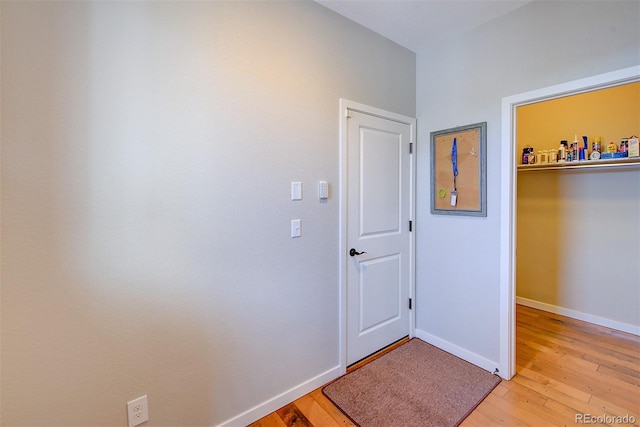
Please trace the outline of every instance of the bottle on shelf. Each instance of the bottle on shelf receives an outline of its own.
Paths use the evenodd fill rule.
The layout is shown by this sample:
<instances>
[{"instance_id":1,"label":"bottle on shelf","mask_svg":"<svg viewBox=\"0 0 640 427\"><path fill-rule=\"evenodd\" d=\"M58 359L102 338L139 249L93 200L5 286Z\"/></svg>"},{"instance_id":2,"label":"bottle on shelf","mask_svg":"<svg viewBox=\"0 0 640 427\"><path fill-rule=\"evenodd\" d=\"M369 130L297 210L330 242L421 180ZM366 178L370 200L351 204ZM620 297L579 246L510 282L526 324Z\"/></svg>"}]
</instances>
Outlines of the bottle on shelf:
<instances>
[{"instance_id":1,"label":"bottle on shelf","mask_svg":"<svg viewBox=\"0 0 640 427\"><path fill-rule=\"evenodd\" d=\"M529 146L527 146L523 148L522 159L522 164L528 164L529 162L529 154L532 150L533 149Z\"/></svg>"},{"instance_id":2,"label":"bottle on shelf","mask_svg":"<svg viewBox=\"0 0 640 427\"><path fill-rule=\"evenodd\" d=\"M563 163L567 161L567 141L563 139L560 143L558 150L558 162Z\"/></svg>"},{"instance_id":3,"label":"bottle on shelf","mask_svg":"<svg viewBox=\"0 0 640 427\"><path fill-rule=\"evenodd\" d=\"M548 163L548 150L539 150L537 153L536 163L541 164Z\"/></svg>"},{"instance_id":4,"label":"bottle on shelf","mask_svg":"<svg viewBox=\"0 0 640 427\"><path fill-rule=\"evenodd\" d=\"M592 151L590 157L591 160L596 160L600 159L601 149L601 138L599 137L595 137L593 138L592 147Z\"/></svg>"},{"instance_id":5,"label":"bottle on shelf","mask_svg":"<svg viewBox=\"0 0 640 427\"><path fill-rule=\"evenodd\" d=\"M628 150L628 138L622 138L621 140L620 147L618 151L621 152L627 152Z\"/></svg>"}]
</instances>

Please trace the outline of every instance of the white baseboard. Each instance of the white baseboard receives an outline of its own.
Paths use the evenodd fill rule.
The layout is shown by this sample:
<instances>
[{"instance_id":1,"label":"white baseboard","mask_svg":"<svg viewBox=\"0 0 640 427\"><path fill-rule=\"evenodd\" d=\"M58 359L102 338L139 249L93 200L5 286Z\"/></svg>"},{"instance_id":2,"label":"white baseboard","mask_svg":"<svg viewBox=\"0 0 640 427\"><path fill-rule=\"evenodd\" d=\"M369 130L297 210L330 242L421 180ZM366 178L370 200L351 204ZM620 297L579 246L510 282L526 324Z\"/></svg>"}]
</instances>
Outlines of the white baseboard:
<instances>
[{"instance_id":1,"label":"white baseboard","mask_svg":"<svg viewBox=\"0 0 640 427\"><path fill-rule=\"evenodd\" d=\"M437 347L464 360L490 372L494 373L500 364L485 358L479 355L440 338L436 336L419 329L416 329L416 337ZM502 378L503 372L498 372Z\"/></svg>"},{"instance_id":2,"label":"white baseboard","mask_svg":"<svg viewBox=\"0 0 640 427\"><path fill-rule=\"evenodd\" d=\"M337 378L341 375L342 370L340 366L336 366L323 373L288 390L218 425L217 427L231 427L246 426L292 402L299 398L324 385Z\"/></svg>"},{"instance_id":3,"label":"white baseboard","mask_svg":"<svg viewBox=\"0 0 640 427\"><path fill-rule=\"evenodd\" d=\"M606 327L640 336L640 326L630 324L609 319L558 306L521 297L516 297L516 303L529 307L561 315L575 319L587 322Z\"/></svg>"}]
</instances>

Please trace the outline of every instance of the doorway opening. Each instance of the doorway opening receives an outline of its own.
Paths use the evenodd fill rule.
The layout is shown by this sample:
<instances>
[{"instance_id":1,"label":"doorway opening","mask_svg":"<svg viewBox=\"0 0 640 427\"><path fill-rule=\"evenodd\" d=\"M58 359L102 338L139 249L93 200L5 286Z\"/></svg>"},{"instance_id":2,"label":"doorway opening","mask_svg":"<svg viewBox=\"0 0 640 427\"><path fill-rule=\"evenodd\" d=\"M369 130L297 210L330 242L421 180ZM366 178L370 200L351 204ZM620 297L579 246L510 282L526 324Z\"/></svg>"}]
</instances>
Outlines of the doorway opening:
<instances>
[{"instance_id":1,"label":"doorway opening","mask_svg":"<svg viewBox=\"0 0 640 427\"><path fill-rule=\"evenodd\" d=\"M508 380L515 375L515 320L516 282L515 271L516 263L517 179L516 126L516 109L521 106L634 82L640 80L640 65L620 70L511 96L502 99L502 132L501 169L502 182L501 193L501 235L500 272L500 375Z\"/></svg>"}]
</instances>

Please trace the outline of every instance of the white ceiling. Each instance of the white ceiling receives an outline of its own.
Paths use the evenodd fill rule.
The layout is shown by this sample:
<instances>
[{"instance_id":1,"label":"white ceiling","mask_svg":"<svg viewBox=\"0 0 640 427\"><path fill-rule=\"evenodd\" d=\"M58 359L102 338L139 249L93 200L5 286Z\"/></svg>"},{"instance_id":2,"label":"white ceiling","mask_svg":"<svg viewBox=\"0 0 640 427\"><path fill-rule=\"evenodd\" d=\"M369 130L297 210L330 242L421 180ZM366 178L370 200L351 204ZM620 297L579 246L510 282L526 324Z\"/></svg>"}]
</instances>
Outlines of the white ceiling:
<instances>
[{"instance_id":1,"label":"white ceiling","mask_svg":"<svg viewBox=\"0 0 640 427\"><path fill-rule=\"evenodd\" d=\"M319 3L405 47L417 53L432 43L461 34L525 5L533 0L315 0Z\"/></svg>"}]
</instances>

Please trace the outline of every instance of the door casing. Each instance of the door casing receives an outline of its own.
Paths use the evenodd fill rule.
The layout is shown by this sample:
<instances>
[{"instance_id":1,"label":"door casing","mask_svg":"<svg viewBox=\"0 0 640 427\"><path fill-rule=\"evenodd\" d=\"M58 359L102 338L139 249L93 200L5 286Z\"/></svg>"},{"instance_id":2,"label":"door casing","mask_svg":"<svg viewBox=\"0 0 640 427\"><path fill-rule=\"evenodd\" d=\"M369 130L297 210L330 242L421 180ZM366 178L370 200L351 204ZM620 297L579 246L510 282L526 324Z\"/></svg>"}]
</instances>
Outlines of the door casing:
<instances>
[{"instance_id":1,"label":"door casing","mask_svg":"<svg viewBox=\"0 0 640 427\"><path fill-rule=\"evenodd\" d=\"M502 98L501 175L500 213L501 217L500 238L500 342L499 355L500 359L499 374L504 379L510 379L516 374L515 327L515 307L516 285L515 276L516 238L517 164L515 148L516 144L516 108L520 106L633 82L640 80L640 65L631 67L543 88Z\"/></svg>"},{"instance_id":2,"label":"door casing","mask_svg":"<svg viewBox=\"0 0 640 427\"><path fill-rule=\"evenodd\" d=\"M339 351L340 369L342 374L346 373L347 363L347 264L348 258L347 223L348 219L347 214L348 191L347 180L348 165L347 148L347 115L350 110L410 125L410 140L413 144L413 150L410 160L409 196L410 200L410 218L413 222L413 231L410 235L409 272L409 296L413 301L413 306L409 313L409 337L415 337L415 314L416 310L415 291L415 191L416 147L416 119L396 113L341 98L339 107L340 157L339 163L340 173L340 187L339 208L340 213L339 228L339 275L340 281L339 288L340 340Z\"/></svg>"}]
</instances>

